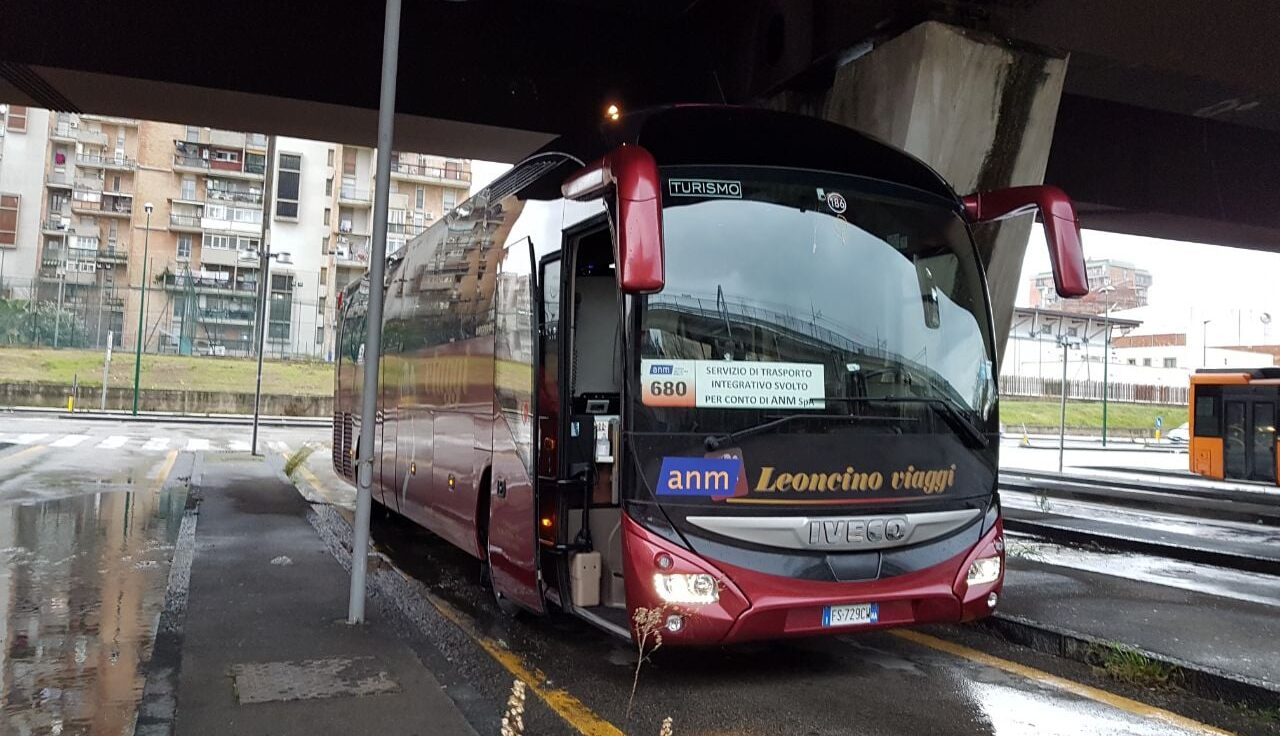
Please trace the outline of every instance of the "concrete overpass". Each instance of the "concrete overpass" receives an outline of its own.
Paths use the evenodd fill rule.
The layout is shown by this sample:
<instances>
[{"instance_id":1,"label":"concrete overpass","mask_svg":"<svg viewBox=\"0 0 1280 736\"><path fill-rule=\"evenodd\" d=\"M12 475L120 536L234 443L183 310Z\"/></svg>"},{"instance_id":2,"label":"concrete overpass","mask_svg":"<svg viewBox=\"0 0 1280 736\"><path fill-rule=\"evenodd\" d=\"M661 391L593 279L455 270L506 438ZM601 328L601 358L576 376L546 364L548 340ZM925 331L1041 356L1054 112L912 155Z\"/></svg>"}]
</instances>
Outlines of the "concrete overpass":
<instances>
[{"instance_id":1,"label":"concrete overpass","mask_svg":"<svg viewBox=\"0 0 1280 736\"><path fill-rule=\"evenodd\" d=\"M1015 46L1033 45L1070 54L1046 176L1080 200L1088 227L1280 250L1280 165L1280 67L1272 63L1280 16L1268 0L1171 0L1119 3L1102 0L566 0L556 2L411 0L405 5L398 135L407 147L465 156L512 161L552 134L597 116L604 102L617 100L629 108L670 101L758 102L785 90L811 91L829 88L839 63L930 18L993 35ZM86 0L7 0L0 29L0 100L46 107L180 121L364 144L372 143L381 25L381 5L317 0L302 5L244 0L193 0L177 6L152 0L124 0L107 6Z\"/></svg>"},{"instance_id":2,"label":"concrete overpass","mask_svg":"<svg viewBox=\"0 0 1280 736\"><path fill-rule=\"evenodd\" d=\"M1269 0L1169 0L1119 3L1103 0L570 0L530 3L520 0L410 0L404 9L397 138L402 147L476 158L514 160L554 134L597 118L608 101L630 108L675 101L720 101L778 106L819 114L871 131L927 159L964 190L1046 180L1076 197L1086 227L1280 251L1280 68L1271 61L1280 21ZM86 0L7 0L0 25L0 98L11 103L167 120L364 144L374 142L382 5L316 0L302 5L244 0L192 0L179 6L150 0L121 0L108 6ZM1005 325L1029 222L983 242ZM931 19L953 33L918 32Z\"/></svg>"}]
</instances>

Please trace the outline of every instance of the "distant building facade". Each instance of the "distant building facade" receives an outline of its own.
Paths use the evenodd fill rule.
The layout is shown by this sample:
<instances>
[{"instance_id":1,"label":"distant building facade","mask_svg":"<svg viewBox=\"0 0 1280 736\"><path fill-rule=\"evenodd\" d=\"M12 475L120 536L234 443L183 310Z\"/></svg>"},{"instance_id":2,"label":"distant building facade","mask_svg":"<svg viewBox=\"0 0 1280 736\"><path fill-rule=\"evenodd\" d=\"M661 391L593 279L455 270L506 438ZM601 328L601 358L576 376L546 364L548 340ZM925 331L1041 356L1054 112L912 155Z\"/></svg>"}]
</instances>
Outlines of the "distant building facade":
<instances>
[{"instance_id":1,"label":"distant building facade","mask_svg":"<svg viewBox=\"0 0 1280 736\"><path fill-rule=\"evenodd\" d=\"M118 348L136 345L140 311L146 351L243 355L251 354L261 268L257 254L268 236L272 253L289 253L291 262L270 264L266 349L268 356L332 358L335 335L335 294L367 269L372 236L374 149L283 137L276 140L274 161L268 161L267 135L113 117L70 114L0 104L0 298L28 298L56 304L60 313L77 314L80 344L103 347L109 334ZM466 198L471 182L471 161L393 151L387 249L391 253ZM143 266L148 289L143 307Z\"/></svg>"},{"instance_id":2,"label":"distant building facade","mask_svg":"<svg viewBox=\"0 0 1280 736\"><path fill-rule=\"evenodd\" d=\"M1089 260L1085 263L1091 292L1083 298L1064 300L1056 294L1052 272L1044 272L1034 277L1030 284L1030 307L1074 313L1101 315L1109 309L1120 311L1146 306L1152 278L1149 272L1127 263L1110 259Z\"/></svg>"}]
</instances>

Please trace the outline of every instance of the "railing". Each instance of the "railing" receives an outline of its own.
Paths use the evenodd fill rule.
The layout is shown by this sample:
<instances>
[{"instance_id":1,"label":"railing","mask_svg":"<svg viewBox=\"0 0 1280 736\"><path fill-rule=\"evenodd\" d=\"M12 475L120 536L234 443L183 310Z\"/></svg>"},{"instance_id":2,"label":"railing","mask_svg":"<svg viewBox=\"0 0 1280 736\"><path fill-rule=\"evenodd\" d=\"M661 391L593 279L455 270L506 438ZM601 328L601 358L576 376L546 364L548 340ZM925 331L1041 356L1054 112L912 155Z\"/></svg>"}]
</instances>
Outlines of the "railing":
<instances>
[{"instance_id":1,"label":"railing","mask_svg":"<svg viewBox=\"0 0 1280 736\"><path fill-rule=\"evenodd\" d=\"M98 258L102 260L113 261L127 261L128 257L128 247L127 246L110 247L100 248L98 251Z\"/></svg>"},{"instance_id":2,"label":"railing","mask_svg":"<svg viewBox=\"0 0 1280 736\"><path fill-rule=\"evenodd\" d=\"M43 221L42 228L44 230L54 230L62 232L67 232L69 228L69 222L65 219L58 217L52 217Z\"/></svg>"},{"instance_id":3,"label":"railing","mask_svg":"<svg viewBox=\"0 0 1280 736\"><path fill-rule=\"evenodd\" d=\"M236 309L222 309L204 308L198 310L197 315L201 321L228 321L251 322L254 320L255 314L253 310Z\"/></svg>"},{"instance_id":4,"label":"railing","mask_svg":"<svg viewBox=\"0 0 1280 736\"><path fill-rule=\"evenodd\" d=\"M371 193L367 190L353 187L344 186L340 188L339 199L349 201L363 202L367 203L372 201Z\"/></svg>"},{"instance_id":5,"label":"railing","mask_svg":"<svg viewBox=\"0 0 1280 736\"><path fill-rule=\"evenodd\" d=\"M393 163L392 172L405 175L447 180L453 180L461 182L471 182L471 174L468 170L452 170L441 167L408 164L402 163Z\"/></svg>"},{"instance_id":6,"label":"railing","mask_svg":"<svg viewBox=\"0 0 1280 736\"><path fill-rule=\"evenodd\" d=\"M201 277L184 274L171 274L164 274L163 284L166 288L177 289L184 289L190 286L196 288L212 289L252 294L257 292L256 282L245 282L233 283L229 280Z\"/></svg>"},{"instance_id":7,"label":"railing","mask_svg":"<svg viewBox=\"0 0 1280 736\"><path fill-rule=\"evenodd\" d=\"M1188 403L1189 386L1135 384L1107 382L1107 400L1122 403L1184 405ZM1001 396L1009 397L1060 398L1062 393L1062 380L1029 376L1005 375L999 379ZM1101 401L1103 394L1101 382L1068 380L1067 385L1068 400Z\"/></svg>"},{"instance_id":8,"label":"railing","mask_svg":"<svg viewBox=\"0 0 1280 736\"><path fill-rule=\"evenodd\" d=\"M207 195L209 199L232 202L255 204L261 205L263 202L263 196L262 192L255 192L240 190L235 190L219 188L214 186L209 186L207 190Z\"/></svg>"},{"instance_id":9,"label":"railing","mask_svg":"<svg viewBox=\"0 0 1280 736\"><path fill-rule=\"evenodd\" d=\"M82 210L110 215L112 214L123 215L132 215L132 205L131 200L122 200L112 203L106 203L98 201L78 200L72 199L72 206L73 210Z\"/></svg>"},{"instance_id":10,"label":"railing","mask_svg":"<svg viewBox=\"0 0 1280 736\"><path fill-rule=\"evenodd\" d=\"M71 186L72 177L67 171L59 171L53 170L48 173L46 180L48 184L54 184L66 186Z\"/></svg>"},{"instance_id":11,"label":"railing","mask_svg":"<svg viewBox=\"0 0 1280 736\"><path fill-rule=\"evenodd\" d=\"M255 163L245 162L243 169L246 173L259 175L263 175L265 171L265 162Z\"/></svg>"},{"instance_id":12,"label":"railing","mask_svg":"<svg viewBox=\"0 0 1280 736\"><path fill-rule=\"evenodd\" d=\"M201 219L199 216L178 214L170 213L170 226L198 228L201 226Z\"/></svg>"},{"instance_id":13,"label":"railing","mask_svg":"<svg viewBox=\"0 0 1280 736\"><path fill-rule=\"evenodd\" d=\"M65 138L75 138L78 129L66 122L59 122L54 127L50 137Z\"/></svg>"},{"instance_id":14,"label":"railing","mask_svg":"<svg viewBox=\"0 0 1280 736\"><path fill-rule=\"evenodd\" d=\"M76 156L77 165L92 167L111 167L133 169L136 167L136 161L126 156L105 156L81 153Z\"/></svg>"},{"instance_id":15,"label":"railing","mask_svg":"<svg viewBox=\"0 0 1280 736\"><path fill-rule=\"evenodd\" d=\"M400 223L388 222L387 226L389 234L403 234L411 236L417 236L428 229L430 225L424 224L420 226L413 223Z\"/></svg>"},{"instance_id":16,"label":"railing","mask_svg":"<svg viewBox=\"0 0 1280 736\"><path fill-rule=\"evenodd\" d=\"M173 160L173 165L178 166L208 170L210 166L209 160L200 156L175 154Z\"/></svg>"}]
</instances>

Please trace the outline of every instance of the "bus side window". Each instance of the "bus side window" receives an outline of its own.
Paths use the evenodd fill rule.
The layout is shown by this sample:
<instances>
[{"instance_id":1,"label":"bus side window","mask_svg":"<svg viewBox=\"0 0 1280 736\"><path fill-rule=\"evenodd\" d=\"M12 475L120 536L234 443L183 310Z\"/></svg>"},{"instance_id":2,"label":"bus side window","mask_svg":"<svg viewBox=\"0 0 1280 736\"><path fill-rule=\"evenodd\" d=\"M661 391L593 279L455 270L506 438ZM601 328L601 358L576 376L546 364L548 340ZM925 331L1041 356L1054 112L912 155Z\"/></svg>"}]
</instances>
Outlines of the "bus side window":
<instances>
[{"instance_id":1,"label":"bus side window","mask_svg":"<svg viewBox=\"0 0 1280 736\"><path fill-rule=\"evenodd\" d=\"M1222 436L1220 402L1220 396L1216 395L1216 391L1211 394L1202 392L1212 391L1207 387L1201 387L1197 393L1194 410L1195 414L1194 430L1195 436L1206 437L1218 437Z\"/></svg>"}]
</instances>

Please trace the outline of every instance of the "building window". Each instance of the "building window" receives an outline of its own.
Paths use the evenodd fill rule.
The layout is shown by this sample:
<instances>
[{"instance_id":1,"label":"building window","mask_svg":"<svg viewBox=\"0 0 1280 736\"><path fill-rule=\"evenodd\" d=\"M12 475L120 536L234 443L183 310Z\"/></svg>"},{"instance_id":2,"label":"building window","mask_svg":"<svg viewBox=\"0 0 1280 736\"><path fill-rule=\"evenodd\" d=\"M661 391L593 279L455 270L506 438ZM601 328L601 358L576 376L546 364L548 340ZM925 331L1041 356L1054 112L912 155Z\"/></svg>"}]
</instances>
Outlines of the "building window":
<instances>
[{"instance_id":1,"label":"building window","mask_svg":"<svg viewBox=\"0 0 1280 736\"><path fill-rule=\"evenodd\" d=\"M203 247L205 248L223 250L231 249L231 241L229 236L212 234L207 234L204 236Z\"/></svg>"},{"instance_id":2,"label":"building window","mask_svg":"<svg viewBox=\"0 0 1280 736\"><path fill-rule=\"evenodd\" d=\"M10 105L8 111L6 126L7 130L15 132L25 132L27 127L28 108L24 106Z\"/></svg>"},{"instance_id":3,"label":"building window","mask_svg":"<svg viewBox=\"0 0 1280 736\"><path fill-rule=\"evenodd\" d=\"M1144 358L1142 364L1143 366L1147 367L1151 367L1152 365L1152 359L1150 358Z\"/></svg>"},{"instance_id":4,"label":"building window","mask_svg":"<svg viewBox=\"0 0 1280 736\"><path fill-rule=\"evenodd\" d=\"M189 260L191 256L192 246L192 238L190 234L179 234L177 242L177 258L180 260Z\"/></svg>"},{"instance_id":5,"label":"building window","mask_svg":"<svg viewBox=\"0 0 1280 736\"><path fill-rule=\"evenodd\" d=\"M326 178L325 191L325 196L328 197L332 196L333 192L333 177Z\"/></svg>"},{"instance_id":6,"label":"building window","mask_svg":"<svg viewBox=\"0 0 1280 736\"><path fill-rule=\"evenodd\" d=\"M0 194L0 246L16 246L17 242L16 238L19 215L20 196L10 194ZM11 116L13 108L9 109Z\"/></svg>"},{"instance_id":7,"label":"building window","mask_svg":"<svg viewBox=\"0 0 1280 736\"><path fill-rule=\"evenodd\" d=\"M455 190L449 189L445 189L442 196L443 198L443 210L446 212L452 211L456 206L456 198L457 194Z\"/></svg>"},{"instance_id":8,"label":"building window","mask_svg":"<svg viewBox=\"0 0 1280 736\"><path fill-rule=\"evenodd\" d=\"M425 187L417 187L415 193L415 208L419 210L425 209Z\"/></svg>"},{"instance_id":9,"label":"building window","mask_svg":"<svg viewBox=\"0 0 1280 736\"><path fill-rule=\"evenodd\" d=\"M1135 358L1130 358L1128 359L1127 360L1127 364L1132 366L1136 366L1137 362Z\"/></svg>"},{"instance_id":10,"label":"building window","mask_svg":"<svg viewBox=\"0 0 1280 736\"><path fill-rule=\"evenodd\" d=\"M318 325L316 329L316 339L315 341L317 345L322 345L324 341L324 329L323 325Z\"/></svg>"},{"instance_id":11,"label":"building window","mask_svg":"<svg viewBox=\"0 0 1280 736\"><path fill-rule=\"evenodd\" d=\"M196 181L194 177L188 176L184 176L181 182L181 186L180 199L191 201L196 201Z\"/></svg>"},{"instance_id":12,"label":"building window","mask_svg":"<svg viewBox=\"0 0 1280 736\"><path fill-rule=\"evenodd\" d=\"M1163 358L1163 367L1168 368L1177 368L1177 360L1175 356L1170 358Z\"/></svg>"},{"instance_id":13,"label":"building window","mask_svg":"<svg viewBox=\"0 0 1280 736\"><path fill-rule=\"evenodd\" d=\"M327 150L327 166L331 168L334 166L335 160L335 150L331 148Z\"/></svg>"},{"instance_id":14,"label":"building window","mask_svg":"<svg viewBox=\"0 0 1280 736\"><path fill-rule=\"evenodd\" d=\"M276 213L276 217L298 218L299 206L301 156L297 154L283 154L279 155L278 171Z\"/></svg>"},{"instance_id":15,"label":"building window","mask_svg":"<svg viewBox=\"0 0 1280 736\"><path fill-rule=\"evenodd\" d=\"M200 128L197 126L187 125L185 131L185 140L189 142L199 142L200 138Z\"/></svg>"},{"instance_id":16,"label":"building window","mask_svg":"<svg viewBox=\"0 0 1280 736\"><path fill-rule=\"evenodd\" d=\"M330 236L327 235L322 237L321 255L328 255L330 252Z\"/></svg>"},{"instance_id":17,"label":"building window","mask_svg":"<svg viewBox=\"0 0 1280 736\"><path fill-rule=\"evenodd\" d=\"M343 170L342 172L344 176L355 176L357 168L357 150L353 148L344 148L343 155Z\"/></svg>"},{"instance_id":18,"label":"building window","mask_svg":"<svg viewBox=\"0 0 1280 736\"><path fill-rule=\"evenodd\" d=\"M214 161L225 162L238 163L240 159L239 152L227 150L214 150L212 158Z\"/></svg>"},{"instance_id":19,"label":"building window","mask_svg":"<svg viewBox=\"0 0 1280 736\"><path fill-rule=\"evenodd\" d=\"M327 226L330 224L331 218L331 208L324 208L323 215L323 224Z\"/></svg>"},{"instance_id":20,"label":"building window","mask_svg":"<svg viewBox=\"0 0 1280 736\"><path fill-rule=\"evenodd\" d=\"M327 284L328 280L328 271L327 267L321 267L320 272L320 283L322 286Z\"/></svg>"}]
</instances>

